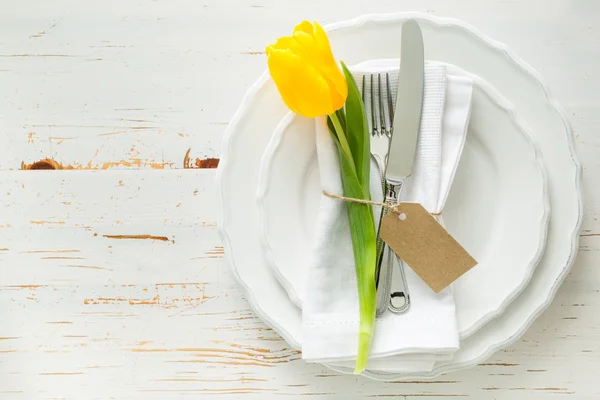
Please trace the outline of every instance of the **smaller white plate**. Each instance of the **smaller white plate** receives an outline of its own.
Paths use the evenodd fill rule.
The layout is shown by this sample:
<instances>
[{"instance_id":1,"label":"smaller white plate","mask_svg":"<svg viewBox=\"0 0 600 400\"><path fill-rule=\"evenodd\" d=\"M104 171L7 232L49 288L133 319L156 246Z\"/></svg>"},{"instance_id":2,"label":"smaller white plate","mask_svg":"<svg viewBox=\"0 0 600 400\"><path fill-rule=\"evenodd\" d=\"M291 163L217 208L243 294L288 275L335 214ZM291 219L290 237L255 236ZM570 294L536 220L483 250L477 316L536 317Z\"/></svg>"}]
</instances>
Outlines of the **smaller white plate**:
<instances>
[{"instance_id":1,"label":"smaller white plate","mask_svg":"<svg viewBox=\"0 0 600 400\"><path fill-rule=\"evenodd\" d=\"M499 96L482 80L449 64L449 73L470 76L474 81L472 112L465 147L444 212L446 229L475 257L479 264L456 281L454 290L458 323L461 339L469 336L486 323L500 314L528 283L544 249L549 215L549 203L544 174L538 151L526 131L516 120L508 103ZM290 113L279 124L263 156L257 193L261 241L269 263L291 300L300 308L305 291L305 279L312 242L312 234L319 206L321 190L315 141L314 121ZM362 63L356 70L365 69Z\"/></svg>"}]
</instances>

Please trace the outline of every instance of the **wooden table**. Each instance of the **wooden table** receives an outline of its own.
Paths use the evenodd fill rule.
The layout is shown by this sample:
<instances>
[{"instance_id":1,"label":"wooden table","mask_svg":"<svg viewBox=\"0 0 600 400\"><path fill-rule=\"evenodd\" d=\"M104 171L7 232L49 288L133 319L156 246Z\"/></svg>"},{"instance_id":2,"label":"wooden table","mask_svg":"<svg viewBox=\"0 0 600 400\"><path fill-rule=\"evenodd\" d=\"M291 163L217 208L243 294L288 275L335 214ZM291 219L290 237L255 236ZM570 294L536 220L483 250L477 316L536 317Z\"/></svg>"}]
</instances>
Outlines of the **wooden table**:
<instances>
[{"instance_id":1,"label":"wooden table","mask_svg":"<svg viewBox=\"0 0 600 400\"><path fill-rule=\"evenodd\" d=\"M599 213L600 81L600 2L593 0L385 0L286 1L264 0L217 0L93 1L89 0L19 1L0 0L0 185L3 201L0 217L0 399L81 399L282 398L345 399L370 397L507 399L598 398L600 391L597 375L600 364L600 234ZM341 376L321 366L305 364L300 355L254 315L225 262L215 222L216 206L214 179L221 137L247 88L265 68L264 46L305 18L325 23L373 12L389 12L413 9L467 20L510 46L541 72L570 117L584 169L586 212L578 261L551 306L522 339L477 368L422 382L381 383L354 376Z\"/></svg>"}]
</instances>

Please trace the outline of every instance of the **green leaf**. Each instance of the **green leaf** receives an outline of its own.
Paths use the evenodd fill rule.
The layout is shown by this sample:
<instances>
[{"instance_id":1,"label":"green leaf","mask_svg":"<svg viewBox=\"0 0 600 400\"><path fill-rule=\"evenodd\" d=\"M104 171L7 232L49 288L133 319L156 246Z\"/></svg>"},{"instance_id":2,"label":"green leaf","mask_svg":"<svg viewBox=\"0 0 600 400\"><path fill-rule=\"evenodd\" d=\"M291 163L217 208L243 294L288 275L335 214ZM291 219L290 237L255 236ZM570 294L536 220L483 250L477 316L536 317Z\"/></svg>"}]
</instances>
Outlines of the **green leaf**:
<instances>
[{"instance_id":1,"label":"green leaf","mask_svg":"<svg viewBox=\"0 0 600 400\"><path fill-rule=\"evenodd\" d=\"M375 269L377 256L376 249L376 235L373 214L371 205L362 204L350 202L346 202L347 211L349 219L356 273L360 316L359 347L355 372L360 373L366 368L375 321L376 305ZM341 162L342 180L345 196L353 198L363 198L364 188L359 183L358 178L350 166L350 161L345 156L341 148L338 148Z\"/></svg>"},{"instance_id":2,"label":"green leaf","mask_svg":"<svg viewBox=\"0 0 600 400\"><path fill-rule=\"evenodd\" d=\"M370 138L363 104L355 80L343 62L342 66L348 86L348 95L344 109L339 110L329 115L327 123L338 149L344 196L351 198L370 200ZM359 304L360 320L357 359L354 372L359 373L365 370L368 360L375 322L376 306L376 298L375 275L377 256L376 234L372 206L367 204L361 204L347 201L346 206L349 220L355 266Z\"/></svg>"},{"instance_id":3,"label":"green leaf","mask_svg":"<svg viewBox=\"0 0 600 400\"><path fill-rule=\"evenodd\" d=\"M348 94L345 106L345 131L347 140L352 153L353 161L357 171L357 177L363 189L363 194L362 198L370 199L369 183L370 171L370 138L368 132L368 127L363 102L355 80L353 76L343 62L341 63L348 87Z\"/></svg>"},{"instance_id":4,"label":"green leaf","mask_svg":"<svg viewBox=\"0 0 600 400\"><path fill-rule=\"evenodd\" d=\"M336 113L329 114L328 119L328 126L332 125L334 129L330 131L334 133L334 136L338 145L350 161L351 166L354 171L357 171L353 161L351 148L347 139L346 134L339 119L337 111Z\"/></svg>"},{"instance_id":5,"label":"green leaf","mask_svg":"<svg viewBox=\"0 0 600 400\"><path fill-rule=\"evenodd\" d=\"M339 140L337 139L337 135L335 132L335 128L331 119L331 118L328 117L327 119L327 123L329 130L332 135L332 136L336 142L336 144Z\"/></svg>"},{"instance_id":6,"label":"green leaf","mask_svg":"<svg viewBox=\"0 0 600 400\"><path fill-rule=\"evenodd\" d=\"M371 205L350 202L346 202L347 211L349 220L356 274L360 316L359 337L359 345L355 373L361 373L366 367L374 328L376 308L376 301L375 272L377 254L376 249L376 235L373 214ZM347 155L337 136L333 129L331 133L337 146L340 160L341 174L344 193L345 197L364 199L364 188L359 181L353 159Z\"/></svg>"},{"instance_id":7,"label":"green leaf","mask_svg":"<svg viewBox=\"0 0 600 400\"><path fill-rule=\"evenodd\" d=\"M346 132L346 115L344 109L345 108L342 108L338 110L337 109L336 114L342 126L343 131Z\"/></svg>"},{"instance_id":8,"label":"green leaf","mask_svg":"<svg viewBox=\"0 0 600 400\"><path fill-rule=\"evenodd\" d=\"M335 113L339 121L342 128L342 131L345 132L346 130L346 117L345 112L343 108L339 109ZM330 130L330 132L334 133L337 137L336 131L335 133L335 128L331 119L332 118L327 118L327 123Z\"/></svg>"}]
</instances>

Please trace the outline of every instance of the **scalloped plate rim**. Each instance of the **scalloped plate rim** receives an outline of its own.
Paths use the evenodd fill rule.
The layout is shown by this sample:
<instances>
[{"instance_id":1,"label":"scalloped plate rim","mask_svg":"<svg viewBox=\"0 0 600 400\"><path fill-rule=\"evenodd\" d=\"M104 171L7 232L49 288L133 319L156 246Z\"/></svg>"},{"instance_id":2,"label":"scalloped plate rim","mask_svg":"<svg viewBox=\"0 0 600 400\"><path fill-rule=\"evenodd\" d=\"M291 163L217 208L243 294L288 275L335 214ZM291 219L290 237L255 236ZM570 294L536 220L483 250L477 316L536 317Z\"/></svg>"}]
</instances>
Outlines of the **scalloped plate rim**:
<instances>
[{"instance_id":1,"label":"scalloped plate rim","mask_svg":"<svg viewBox=\"0 0 600 400\"><path fill-rule=\"evenodd\" d=\"M560 104L551 96L549 88L543 83L537 71L515 54L504 44L492 39L473 26L458 19L433 16L425 13L415 12L402 12L389 14L366 14L355 18L326 25L325 29L329 32L361 25L371 22L397 22L410 18L424 19L439 26L457 26L494 50L502 52L516 66L528 74L542 89L546 101L559 115L563 123L572 163L575 168L575 181L577 192L577 220L571 234L571 247L567 262L551 287L545 300L536 309L520 330L503 341L491 345L477 358L456 366L453 371L472 367L491 356L495 352L517 340L551 303L561 283L570 271L576 257L583 214L582 184L581 179L582 166L575 152L573 133L564 111ZM224 208L226 174L232 162L229 156L230 143L239 123L245 115L248 107L258 92L270 78L266 69L261 76L247 91L241 103L224 134L221 149L221 160L216 172L215 183L218 198L217 225L225 251L225 258L235 278L245 291L250 305L257 315L268 325L281 335L286 342L296 349L300 349L300 344L275 321L262 311L249 288L238 273L234 259L226 255L231 253L231 243L227 229L227 212ZM367 371L364 375L371 378L386 381L406 378L395 374L373 374ZM439 370L425 377L436 377L451 370Z\"/></svg>"}]
</instances>

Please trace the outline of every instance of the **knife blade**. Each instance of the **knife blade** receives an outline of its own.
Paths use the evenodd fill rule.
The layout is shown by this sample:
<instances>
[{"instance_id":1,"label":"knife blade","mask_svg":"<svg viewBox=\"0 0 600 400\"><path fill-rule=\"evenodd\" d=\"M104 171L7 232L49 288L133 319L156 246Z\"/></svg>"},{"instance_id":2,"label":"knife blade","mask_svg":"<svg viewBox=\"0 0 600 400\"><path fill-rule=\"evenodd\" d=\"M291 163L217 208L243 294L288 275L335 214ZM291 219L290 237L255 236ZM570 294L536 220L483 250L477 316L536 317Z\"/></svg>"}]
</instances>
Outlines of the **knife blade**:
<instances>
[{"instance_id":1,"label":"knife blade","mask_svg":"<svg viewBox=\"0 0 600 400\"><path fill-rule=\"evenodd\" d=\"M394 113L392 137L390 141L385 173L386 187L386 203L395 204L405 179L411 175L416 152L420 126L424 88L424 51L422 34L418 23L413 20L408 20L403 24L401 42L401 62L398 81L398 88ZM410 304L410 298L406 281L403 262L395 255L391 249L384 245L380 260L387 264L384 275L384 289L382 295L377 298L377 315L381 315L388 308L395 313L403 313L409 310ZM377 278L381 276L381 264L377 269ZM398 273L394 273L394 264L398 264Z\"/></svg>"},{"instance_id":2,"label":"knife blade","mask_svg":"<svg viewBox=\"0 0 600 400\"><path fill-rule=\"evenodd\" d=\"M422 107L424 87L424 51L422 34L418 23L413 20L405 21L402 29L401 46L401 63L398 80L398 87L393 124L393 134L391 139L385 176L389 184L394 186L401 185L407 177L411 174L417 147Z\"/></svg>"}]
</instances>

